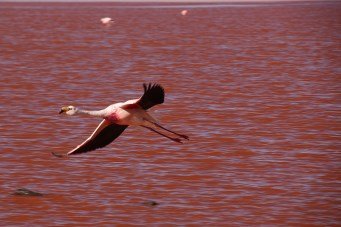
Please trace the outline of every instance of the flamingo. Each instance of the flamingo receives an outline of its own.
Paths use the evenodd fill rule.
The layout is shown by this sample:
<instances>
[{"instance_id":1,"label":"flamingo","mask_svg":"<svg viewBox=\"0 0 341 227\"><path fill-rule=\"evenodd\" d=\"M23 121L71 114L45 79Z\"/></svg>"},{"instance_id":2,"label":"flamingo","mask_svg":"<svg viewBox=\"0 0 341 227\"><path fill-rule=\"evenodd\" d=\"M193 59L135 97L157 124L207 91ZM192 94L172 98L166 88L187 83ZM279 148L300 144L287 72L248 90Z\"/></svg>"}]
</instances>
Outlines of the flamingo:
<instances>
[{"instance_id":1,"label":"flamingo","mask_svg":"<svg viewBox=\"0 0 341 227\"><path fill-rule=\"evenodd\" d=\"M175 132L162 126L158 121L147 112L147 110L156 105L164 103L164 89L161 85L148 83L150 84L143 84L144 94L139 99L135 99L110 105L104 109L96 111L83 110L73 106L62 107L59 113L69 115L84 114L104 118L98 126L89 138L88 138L81 144L72 150L65 154L60 154L52 152L53 155L60 157L78 154L92 151L104 147L112 142L121 135L124 130L129 126L141 126L147 129L171 140L178 143L183 143L182 139L189 140L188 136L181 134ZM164 130L177 136L174 137L164 134L161 130Z\"/></svg>"},{"instance_id":2,"label":"flamingo","mask_svg":"<svg viewBox=\"0 0 341 227\"><path fill-rule=\"evenodd\" d=\"M188 10L182 10L181 13L182 16L185 16L188 12Z\"/></svg>"},{"instance_id":3,"label":"flamingo","mask_svg":"<svg viewBox=\"0 0 341 227\"><path fill-rule=\"evenodd\" d=\"M107 17L103 18L101 18L101 22L104 24L112 24L114 21L111 19L113 18Z\"/></svg>"}]
</instances>

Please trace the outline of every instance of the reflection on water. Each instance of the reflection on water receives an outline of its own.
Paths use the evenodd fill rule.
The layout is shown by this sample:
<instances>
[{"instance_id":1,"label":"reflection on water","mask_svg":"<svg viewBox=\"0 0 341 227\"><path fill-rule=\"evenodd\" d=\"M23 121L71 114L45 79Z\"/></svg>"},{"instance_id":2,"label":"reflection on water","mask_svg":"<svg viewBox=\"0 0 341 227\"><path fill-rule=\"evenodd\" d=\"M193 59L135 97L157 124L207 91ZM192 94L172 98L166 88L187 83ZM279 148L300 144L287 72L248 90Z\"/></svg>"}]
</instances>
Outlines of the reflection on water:
<instances>
[{"instance_id":1,"label":"reflection on water","mask_svg":"<svg viewBox=\"0 0 341 227\"><path fill-rule=\"evenodd\" d=\"M0 217L4 225L82 225L143 224L217 225L227 223L234 225L339 225L337 198L340 194L339 185L340 141L339 100L340 82L337 76L340 70L338 50L338 32L340 3L271 4L236 8L232 7L195 7L186 17L180 16L178 8L143 9L117 4L54 4L4 4L0 9L1 50L0 55L1 74L0 79L1 158ZM190 136L190 143L179 145L142 129L129 127L119 139L104 149L67 159L58 159L50 155L50 151L67 152L87 138L101 120L85 116L69 117L57 115L61 106L74 105L90 109L100 109L112 103L140 97L143 82L159 82L166 88L166 103L152 109L154 115L167 126ZM10 195L21 187L42 193L43 197L21 197ZM102 26L98 20L104 16L112 16L116 22L113 26ZM145 205L149 201L158 202L157 206Z\"/></svg>"}]
</instances>

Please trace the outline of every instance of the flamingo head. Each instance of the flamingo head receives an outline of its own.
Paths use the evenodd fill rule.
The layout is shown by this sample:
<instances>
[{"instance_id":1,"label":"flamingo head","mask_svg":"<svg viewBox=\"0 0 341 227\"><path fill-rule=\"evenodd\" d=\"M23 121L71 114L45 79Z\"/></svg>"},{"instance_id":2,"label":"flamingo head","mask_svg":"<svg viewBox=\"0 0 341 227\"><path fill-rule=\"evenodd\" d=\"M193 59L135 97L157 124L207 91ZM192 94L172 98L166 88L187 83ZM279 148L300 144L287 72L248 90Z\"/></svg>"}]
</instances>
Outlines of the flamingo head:
<instances>
[{"instance_id":1,"label":"flamingo head","mask_svg":"<svg viewBox=\"0 0 341 227\"><path fill-rule=\"evenodd\" d=\"M78 109L76 107L72 106L68 106L66 107L62 107L59 113L60 114L64 113L68 115L75 115L78 111Z\"/></svg>"}]
</instances>

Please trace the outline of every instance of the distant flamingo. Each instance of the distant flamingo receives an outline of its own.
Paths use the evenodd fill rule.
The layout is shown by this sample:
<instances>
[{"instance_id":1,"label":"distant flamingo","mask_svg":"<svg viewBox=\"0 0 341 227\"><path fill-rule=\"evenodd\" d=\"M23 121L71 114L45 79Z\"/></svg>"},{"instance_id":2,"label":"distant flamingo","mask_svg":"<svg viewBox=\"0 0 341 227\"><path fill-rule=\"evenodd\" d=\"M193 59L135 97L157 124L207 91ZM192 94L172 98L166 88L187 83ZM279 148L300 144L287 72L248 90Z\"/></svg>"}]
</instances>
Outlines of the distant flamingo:
<instances>
[{"instance_id":1,"label":"distant flamingo","mask_svg":"<svg viewBox=\"0 0 341 227\"><path fill-rule=\"evenodd\" d=\"M114 22L112 19L113 18L107 17L103 18L101 18L101 22L104 24L110 24Z\"/></svg>"},{"instance_id":2,"label":"distant flamingo","mask_svg":"<svg viewBox=\"0 0 341 227\"><path fill-rule=\"evenodd\" d=\"M139 99L129 100L123 103L119 103L113 104L104 109L97 111L92 111L82 110L73 106L63 107L59 113L64 113L68 115L83 114L87 114L93 116L100 117L104 119L98 126L89 138L77 147L66 154L66 156L71 155L88 152L106 146L116 139L129 125L140 126L146 128L175 142L182 143L181 138L189 140L188 136L174 132L160 125L147 111L150 108L158 104L162 104L164 101L164 91L163 87L157 84L143 84L144 90L144 94ZM178 137L172 137L159 131L159 129L167 131L176 135ZM59 157L65 156L53 152L52 154Z\"/></svg>"},{"instance_id":3,"label":"distant flamingo","mask_svg":"<svg viewBox=\"0 0 341 227\"><path fill-rule=\"evenodd\" d=\"M181 15L185 16L188 12L188 10L182 10L181 13Z\"/></svg>"}]
</instances>

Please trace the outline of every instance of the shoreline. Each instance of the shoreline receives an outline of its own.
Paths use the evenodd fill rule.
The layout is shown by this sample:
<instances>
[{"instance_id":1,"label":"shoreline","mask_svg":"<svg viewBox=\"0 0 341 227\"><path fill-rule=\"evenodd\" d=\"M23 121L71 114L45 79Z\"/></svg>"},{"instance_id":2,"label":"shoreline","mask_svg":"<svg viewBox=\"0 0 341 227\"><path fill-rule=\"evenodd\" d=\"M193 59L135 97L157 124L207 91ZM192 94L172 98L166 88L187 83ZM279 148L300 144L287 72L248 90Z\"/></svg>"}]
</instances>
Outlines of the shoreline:
<instances>
[{"instance_id":1,"label":"shoreline","mask_svg":"<svg viewBox=\"0 0 341 227\"><path fill-rule=\"evenodd\" d=\"M100 1L94 0L58 0L60 1L54 0L0 0L0 3L120 3L122 4L127 3L131 4L136 3L166 3L189 4L218 4L216 3L224 4L233 3L231 4L238 3L249 4L260 3L282 3L280 2L287 3L312 2L319 2L323 3L334 2L341 2L341 1L337 0L98 0Z\"/></svg>"}]
</instances>

